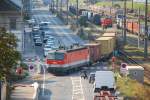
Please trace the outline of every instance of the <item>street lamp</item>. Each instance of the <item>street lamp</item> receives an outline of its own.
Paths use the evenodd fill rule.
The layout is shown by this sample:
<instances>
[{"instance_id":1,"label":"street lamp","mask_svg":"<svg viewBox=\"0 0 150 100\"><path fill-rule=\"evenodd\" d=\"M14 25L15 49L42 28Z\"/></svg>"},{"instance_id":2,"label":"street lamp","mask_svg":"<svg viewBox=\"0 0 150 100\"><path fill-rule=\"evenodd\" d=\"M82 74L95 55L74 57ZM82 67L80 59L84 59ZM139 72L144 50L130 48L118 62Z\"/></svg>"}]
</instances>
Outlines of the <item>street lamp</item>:
<instances>
[{"instance_id":1,"label":"street lamp","mask_svg":"<svg viewBox=\"0 0 150 100\"><path fill-rule=\"evenodd\" d=\"M146 0L145 3L145 30L144 43L144 58L147 58L148 54L148 48L147 44L148 38L147 39L148 35L148 31L147 20L148 6L148 1Z\"/></svg>"},{"instance_id":2,"label":"street lamp","mask_svg":"<svg viewBox=\"0 0 150 100\"><path fill-rule=\"evenodd\" d=\"M123 38L124 42L124 46L126 43L126 0L124 0L124 32L123 36L124 34L124 40Z\"/></svg>"}]
</instances>

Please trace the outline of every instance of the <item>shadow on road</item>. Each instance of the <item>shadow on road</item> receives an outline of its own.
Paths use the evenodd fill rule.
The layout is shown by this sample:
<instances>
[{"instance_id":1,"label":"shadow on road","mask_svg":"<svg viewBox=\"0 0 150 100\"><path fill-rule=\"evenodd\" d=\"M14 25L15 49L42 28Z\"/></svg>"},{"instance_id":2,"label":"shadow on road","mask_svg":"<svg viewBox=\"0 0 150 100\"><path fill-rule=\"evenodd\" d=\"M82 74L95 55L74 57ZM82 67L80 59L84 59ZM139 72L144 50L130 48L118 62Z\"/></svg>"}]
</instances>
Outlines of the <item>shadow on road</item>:
<instances>
[{"instance_id":1,"label":"shadow on road","mask_svg":"<svg viewBox=\"0 0 150 100\"><path fill-rule=\"evenodd\" d=\"M41 87L41 90L39 94L39 99L37 100L51 100L51 98L52 92L50 90L46 89L44 89L44 95Z\"/></svg>"}]
</instances>

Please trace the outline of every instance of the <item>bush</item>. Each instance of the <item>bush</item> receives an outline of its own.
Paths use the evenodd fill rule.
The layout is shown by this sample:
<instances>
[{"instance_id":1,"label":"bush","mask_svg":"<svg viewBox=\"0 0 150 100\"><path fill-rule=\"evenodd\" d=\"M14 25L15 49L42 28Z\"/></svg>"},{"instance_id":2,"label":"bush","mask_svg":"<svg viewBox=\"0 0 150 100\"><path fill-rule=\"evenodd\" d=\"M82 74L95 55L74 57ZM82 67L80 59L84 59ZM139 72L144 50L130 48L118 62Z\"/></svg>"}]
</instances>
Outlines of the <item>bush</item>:
<instances>
[{"instance_id":1,"label":"bush","mask_svg":"<svg viewBox=\"0 0 150 100\"><path fill-rule=\"evenodd\" d=\"M10 75L10 82L13 82L24 79L27 75L28 76L27 74L29 73L25 72L24 72L20 75L18 74L14 71L12 71Z\"/></svg>"},{"instance_id":2,"label":"bush","mask_svg":"<svg viewBox=\"0 0 150 100\"><path fill-rule=\"evenodd\" d=\"M20 65L24 70L28 70L28 65L24 63L21 63Z\"/></svg>"}]
</instances>

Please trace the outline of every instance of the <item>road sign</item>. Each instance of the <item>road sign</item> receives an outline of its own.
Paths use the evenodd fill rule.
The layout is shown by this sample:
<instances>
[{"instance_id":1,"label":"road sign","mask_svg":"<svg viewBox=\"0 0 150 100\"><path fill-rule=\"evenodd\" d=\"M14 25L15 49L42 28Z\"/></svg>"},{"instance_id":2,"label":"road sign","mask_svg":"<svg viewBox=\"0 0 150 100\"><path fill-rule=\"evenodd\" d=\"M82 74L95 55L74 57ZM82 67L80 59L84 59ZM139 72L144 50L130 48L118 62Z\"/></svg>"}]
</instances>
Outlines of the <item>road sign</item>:
<instances>
[{"instance_id":1,"label":"road sign","mask_svg":"<svg viewBox=\"0 0 150 100\"><path fill-rule=\"evenodd\" d=\"M29 70L30 72L34 72L34 66L33 65L29 65Z\"/></svg>"},{"instance_id":2,"label":"road sign","mask_svg":"<svg viewBox=\"0 0 150 100\"><path fill-rule=\"evenodd\" d=\"M125 75L126 73L127 75L127 63L121 63L120 72L121 73Z\"/></svg>"}]
</instances>

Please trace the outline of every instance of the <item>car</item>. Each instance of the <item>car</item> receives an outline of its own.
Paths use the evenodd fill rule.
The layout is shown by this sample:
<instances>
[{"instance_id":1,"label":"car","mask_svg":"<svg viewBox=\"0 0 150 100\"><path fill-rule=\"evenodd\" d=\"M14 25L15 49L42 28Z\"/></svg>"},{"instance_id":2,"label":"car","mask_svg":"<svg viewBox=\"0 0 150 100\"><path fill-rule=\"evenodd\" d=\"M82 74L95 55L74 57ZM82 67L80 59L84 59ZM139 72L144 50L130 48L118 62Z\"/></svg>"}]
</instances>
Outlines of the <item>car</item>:
<instances>
[{"instance_id":1,"label":"car","mask_svg":"<svg viewBox=\"0 0 150 100\"><path fill-rule=\"evenodd\" d=\"M50 22L42 22L38 25L40 26L40 30L45 30L49 29L49 26Z\"/></svg>"},{"instance_id":2,"label":"car","mask_svg":"<svg viewBox=\"0 0 150 100\"><path fill-rule=\"evenodd\" d=\"M95 79L95 73L91 72L89 76L89 83L94 83Z\"/></svg>"},{"instance_id":3,"label":"car","mask_svg":"<svg viewBox=\"0 0 150 100\"><path fill-rule=\"evenodd\" d=\"M59 47L54 45L50 47L54 50L60 49L59 48Z\"/></svg>"},{"instance_id":4,"label":"car","mask_svg":"<svg viewBox=\"0 0 150 100\"><path fill-rule=\"evenodd\" d=\"M35 40L35 45L38 46L42 46L42 40L39 38Z\"/></svg>"},{"instance_id":5,"label":"car","mask_svg":"<svg viewBox=\"0 0 150 100\"><path fill-rule=\"evenodd\" d=\"M47 56L49 51L52 50L51 45L45 45L44 48L44 56Z\"/></svg>"},{"instance_id":6,"label":"car","mask_svg":"<svg viewBox=\"0 0 150 100\"><path fill-rule=\"evenodd\" d=\"M38 26L39 25L35 26L32 28L32 31L37 31L41 28Z\"/></svg>"},{"instance_id":7,"label":"car","mask_svg":"<svg viewBox=\"0 0 150 100\"><path fill-rule=\"evenodd\" d=\"M54 37L53 36L49 36L48 39L49 40L54 40Z\"/></svg>"},{"instance_id":8,"label":"car","mask_svg":"<svg viewBox=\"0 0 150 100\"><path fill-rule=\"evenodd\" d=\"M31 24L35 23L35 19L31 19L26 21L30 24Z\"/></svg>"},{"instance_id":9,"label":"car","mask_svg":"<svg viewBox=\"0 0 150 100\"><path fill-rule=\"evenodd\" d=\"M48 29L44 30L42 32L43 37L46 35L52 35L52 32Z\"/></svg>"},{"instance_id":10,"label":"car","mask_svg":"<svg viewBox=\"0 0 150 100\"><path fill-rule=\"evenodd\" d=\"M39 35L39 31L34 31L32 32L33 36L38 35Z\"/></svg>"},{"instance_id":11,"label":"car","mask_svg":"<svg viewBox=\"0 0 150 100\"><path fill-rule=\"evenodd\" d=\"M40 25L45 26L49 25L50 23L51 22L43 21L40 23Z\"/></svg>"},{"instance_id":12,"label":"car","mask_svg":"<svg viewBox=\"0 0 150 100\"><path fill-rule=\"evenodd\" d=\"M55 44L54 42L50 41L45 44L50 45L51 45L51 46Z\"/></svg>"},{"instance_id":13,"label":"car","mask_svg":"<svg viewBox=\"0 0 150 100\"><path fill-rule=\"evenodd\" d=\"M49 40L54 40L54 36L53 38L50 34L46 34L44 37L43 42L46 43L48 39Z\"/></svg>"},{"instance_id":14,"label":"car","mask_svg":"<svg viewBox=\"0 0 150 100\"><path fill-rule=\"evenodd\" d=\"M36 39L41 39L40 35L37 34L33 36L33 39L35 43Z\"/></svg>"}]
</instances>

